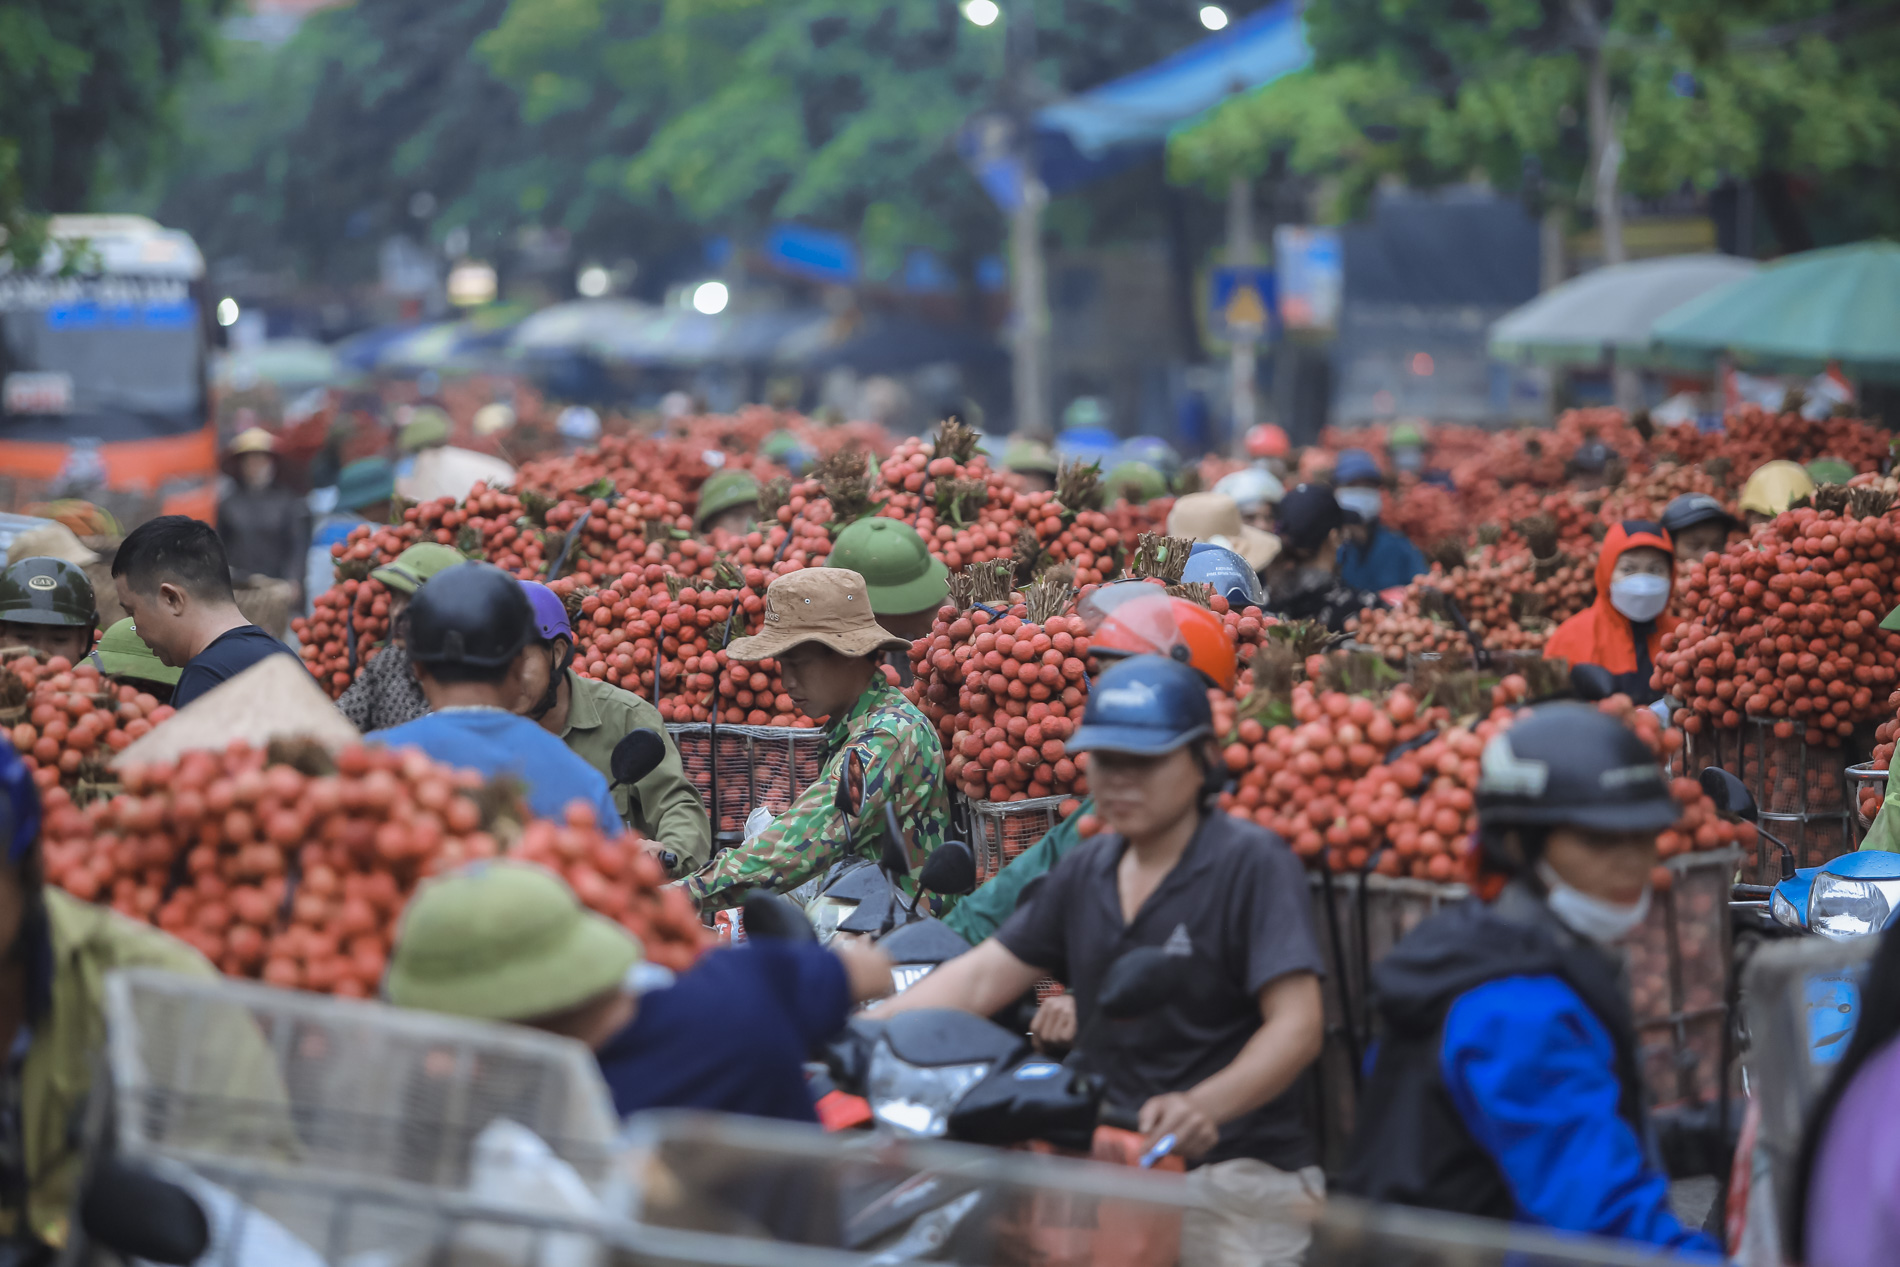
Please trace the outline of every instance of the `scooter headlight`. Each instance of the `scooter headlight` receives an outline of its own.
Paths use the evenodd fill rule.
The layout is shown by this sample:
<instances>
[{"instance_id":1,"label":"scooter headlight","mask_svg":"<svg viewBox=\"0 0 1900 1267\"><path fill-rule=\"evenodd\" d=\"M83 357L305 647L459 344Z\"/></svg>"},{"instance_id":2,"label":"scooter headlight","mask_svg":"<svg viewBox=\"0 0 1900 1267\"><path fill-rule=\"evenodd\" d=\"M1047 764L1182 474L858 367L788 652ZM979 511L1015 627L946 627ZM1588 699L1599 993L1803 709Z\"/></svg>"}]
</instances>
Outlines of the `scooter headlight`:
<instances>
[{"instance_id":1,"label":"scooter headlight","mask_svg":"<svg viewBox=\"0 0 1900 1267\"><path fill-rule=\"evenodd\" d=\"M893 967L892 974L894 993L902 993L930 973L938 965L932 964L898 964Z\"/></svg>"},{"instance_id":2,"label":"scooter headlight","mask_svg":"<svg viewBox=\"0 0 1900 1267\"><path fill-rule=\"evenodd\" d=\"M898 1058L886 1042L879 1042L872 1056L866 1082L866 1097L877 1120L905 1134L923 1138L940 1138L946 1133L948 1115L966 1092L984 1078L992 1068L989 1062L933 1067L915 1066Z\"/></svg>"},{"instance_id":3,"label":"scooter headlight","mask_svg":"<svg viewBox=\"0 0 1900 1267\"><path fill-rule=\"evenodd\" d=\"M1815 878L1809 905L1809 926L1813 931L1834 939L1847 939L1875 933L1886 923L1899 882L1860 879L1823 872Z\"/></svg>"},{"instance_id":4,"label":"scooter headlight","mask_svg":"<svg viewBox=\"0 0 1900 1267\"><path fill-rule=\"evenodd\" d=\"M1800 929L1805 927L1801 913L1790 899L1778 887L1773 891L1770 907L1771 915L1777 923L1789 928Z\"/></svg>"}]
</instances>

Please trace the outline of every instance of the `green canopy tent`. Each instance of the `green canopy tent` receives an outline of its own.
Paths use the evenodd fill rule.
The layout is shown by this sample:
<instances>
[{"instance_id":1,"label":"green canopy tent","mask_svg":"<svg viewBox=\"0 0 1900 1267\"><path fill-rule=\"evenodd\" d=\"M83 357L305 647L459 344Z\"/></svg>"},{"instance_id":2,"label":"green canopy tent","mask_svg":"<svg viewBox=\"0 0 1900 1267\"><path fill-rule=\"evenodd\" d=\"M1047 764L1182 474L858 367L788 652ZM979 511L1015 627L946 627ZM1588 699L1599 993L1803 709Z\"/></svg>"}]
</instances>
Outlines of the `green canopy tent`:
<instances>
[{"instance_id":1,"label":"green canopy tent","mask_svg":"<svg viewBox=\"0 0 1900 1267\"><path fill-rule=\"evenodd\" d=\"M1668 361L1707 361L1727 354L1743 365L1773 372L1816 372L1835 362L1850 378L1900 383L1900 244L1875 241L1800 253L1766 265L1757 272L1688 301L1656 321L1653 349Z\"/></svg>"}]
</instances>

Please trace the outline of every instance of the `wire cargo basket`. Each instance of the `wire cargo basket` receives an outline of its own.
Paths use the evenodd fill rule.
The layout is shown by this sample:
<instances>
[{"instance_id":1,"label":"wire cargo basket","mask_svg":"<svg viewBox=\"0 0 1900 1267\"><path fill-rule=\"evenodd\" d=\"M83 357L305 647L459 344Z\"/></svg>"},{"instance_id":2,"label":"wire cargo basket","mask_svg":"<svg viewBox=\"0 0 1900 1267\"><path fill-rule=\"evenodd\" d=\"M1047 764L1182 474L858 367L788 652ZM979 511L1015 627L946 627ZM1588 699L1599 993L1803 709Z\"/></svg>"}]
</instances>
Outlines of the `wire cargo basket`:
<instances>
[{"instance_id":1,"label":"wire cargo basket","mask_svg":"<svg viewBox=\"0 0 1900 1267\"><path fill-rule=\"evenodd\" d=\"M1856 843L1865 838L1879 812L1887 790L1889 771L1869 761L1848 767L1845 772L1854 821Z\"/></svg>"},{"instance_id":2,"label":"wire cargo basket","mask_svg":"<svg viewBox=\"0 0 1900 1267\"><path fill-rule=\"evenodd\" d=\"M979 883L988 879L1037 842L1060 822L1060 805L1072 798L1056 796L1005 802L993 801L967 801L970 838L969 842L975 856Z\"/></svg>"},{"instance_id":3,"label":"wire cargo basket","mask_svg":"<svg viewBox=\"0 0 1900 1267\"><path fill-rule=\"evenodd\" d=\"M1730 849L1676 856L1663 864L1671 880L1657 887L1646 921L1624 943L1641 1073L1652 1105L1705 1104L1718 1098L1722 1063L1722 1038L1727 1012L1731 933L1728 904L1739 851Z\"/></svg>"},{"instance_id":4,"label":"wire cargo basket","mask_svg":"<svg viewBox=\"0 0 1900 1267\"><path fill-rule=\"evenodd\" d=\"M499 1263L534 1263L538 1238L585 1236L601 1223L475 1193L487 1158L480 1143L489 1127L508 1122L532 1132L607 1208L624 1203L609 1156L618 1122L591 1053L578 1042L521 1029L228 980L200 980L148 968L112 973L105 992L111 1108L93 1119L93 1145L187 1172L234 1195L247 1223L262 1215L329 1265L374 1253L379 1261L450 1261L475 1238L494 1250L496 1235L519 1242Z\"/></svg>"},{"instance_id":5,"label":"wire cargo basket","mask_svg":"<svg viewBox=\"0 0 1900 1267\"><path fill-rule=\"evenodd\" d=\"M1777 836L1790 847L1797 869L1818 867L1856 849L1858 844L1850 816L1844 813L1813 817L1764 815L1758 816L1757 827ZM1780 848L1758 831L1754 862L1755 883L1772 886L1780 881Z\"/></svg>"},{"instance_id":6,"label":"wire cargo basket","mask_svg":"<svg viewBox=\"0 0 1900 1267\"><path fill-rule=\"evenodd\" d=\"M717 725L717 806L714 802L715 769L714 728L710 723L686 723L667 726L680 753L685 772L707 806L715 834L735 841L743 835L747 815L762 804L776 815L785 811L822 773L828 746L824 729L735 725Z\"/></svg>"},{"instance_id":7,"label":"wire cargo basket","mask_svg":"<svg viewBox=\"0 0 1900 1267\"><path fill-rule=\"evenodd\" d=\"M1760 811L1766 815L1839 815L1847 810L1844 772L1849 760L1846 747L1806 743L1803 727L1786 719L1750 716L1742 727L1740 776L1755 795Z\"/></svg>"}]
</instances>

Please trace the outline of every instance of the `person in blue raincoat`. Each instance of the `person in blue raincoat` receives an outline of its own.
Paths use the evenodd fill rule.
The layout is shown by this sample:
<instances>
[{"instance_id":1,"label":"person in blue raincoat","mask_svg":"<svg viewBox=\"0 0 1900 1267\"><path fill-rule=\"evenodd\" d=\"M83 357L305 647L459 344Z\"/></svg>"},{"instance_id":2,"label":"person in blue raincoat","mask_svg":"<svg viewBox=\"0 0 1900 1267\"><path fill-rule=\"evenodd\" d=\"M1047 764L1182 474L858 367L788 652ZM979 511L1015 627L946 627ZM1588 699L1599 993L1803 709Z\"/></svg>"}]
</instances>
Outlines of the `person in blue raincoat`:
<instances>
[{"instance_id":1,"label":"person in blue raincoat","mask_svg":"<svg viewBox=\"0 0 1900 1267\"><path fill-rule=\"evenodd\" d=\"M1403 939L1371 972L1380 1027L1341 1189L1363 1198L1639 1242L1688 1256L1721 1254L1712 1238L1684 1226L1671 1211L1667 1176L1651 1161L1633 1013L1613 946L1645 923L1658 835L1680 816L1666 776L1645 743L1623 723L1586 705L1567 701L1533 708L1485 744L1476 799L1485 894L1432 915Z\"/></svg>"},{"instance_id":2,"label":"person in blue raincoat","mask_svg":"<svg viewBox=\"0 0 1900 1267\"><path fill-rule=\"evenodd\" d=\"M1362 449L1347 449L1340 453L1334 472L1335 496L1342 509L1356 514L1363 527L1357 538L1343 541L1337 554L1341 578L1351 587L1378 592L1405 585L1429 569L1423 553L1402 534L1381 523L1384 507L1383 475L1371 454Z\"/></svg>"}]
</instances>

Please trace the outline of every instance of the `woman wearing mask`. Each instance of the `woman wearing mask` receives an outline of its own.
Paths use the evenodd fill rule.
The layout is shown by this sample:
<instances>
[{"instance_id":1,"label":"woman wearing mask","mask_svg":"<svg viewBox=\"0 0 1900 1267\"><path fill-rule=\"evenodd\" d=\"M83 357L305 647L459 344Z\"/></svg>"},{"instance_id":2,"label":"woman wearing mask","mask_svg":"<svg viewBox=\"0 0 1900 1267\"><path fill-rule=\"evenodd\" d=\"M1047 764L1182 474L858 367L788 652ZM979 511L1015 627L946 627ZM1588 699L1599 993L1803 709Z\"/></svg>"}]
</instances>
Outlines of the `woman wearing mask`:
<instances>
[{"instance_id":1,"label":"woman wearing mask","mask_svg":"<svg viewBox=\"0 0 1900 1267\"><path fill-rule=\"evenodd\" d=\"M1527 711L1485 745L1476 797L1481 871L1477 899L1453 905L1418 925L1372 972L1381 1032L1340 1188L1367 1199L1639 1242L1714 1261L1720 1247L1672 1214L1667 1179L1647 1157L1645 1111L1633 1017L1616 945L1645 922L1659 834L1680 816L1663 770L1635 732L1589 705L1556 702Z\"/></svg>"},{"instance_id":2,"label":"woman wearing mask","mask_svg":"<svg viewBox=\"0 0 1900 1267\"><path fill-rule=\"evenodd\" d=\"M1596 568L1597 597L1593 605L1562 623L1551 636L1543 651L1547 658L1599 665L1612 675L1617 690L1643 706L1656 701L1661 693L1649 685L1662 634L1672 631L1681 621L1666 612L1673 592L1674 547L1665 529L1650 521L1630 520L1612 526L1606 535Z\"/></svg>"}]
</instances>

